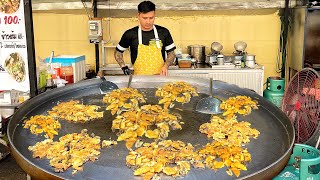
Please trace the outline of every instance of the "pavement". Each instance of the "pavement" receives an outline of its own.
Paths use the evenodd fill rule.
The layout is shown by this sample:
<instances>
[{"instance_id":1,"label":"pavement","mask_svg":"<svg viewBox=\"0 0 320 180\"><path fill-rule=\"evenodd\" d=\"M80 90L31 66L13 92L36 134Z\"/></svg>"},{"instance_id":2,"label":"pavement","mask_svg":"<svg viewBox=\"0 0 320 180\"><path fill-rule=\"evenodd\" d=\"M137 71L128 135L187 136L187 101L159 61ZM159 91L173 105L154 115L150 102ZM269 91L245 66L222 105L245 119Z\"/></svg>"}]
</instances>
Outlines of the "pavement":
<instances>
[{"instance_id":1,"label":"pavement","mask_svg":"<svg viewBox=\"0 0 320 180\"><path fill-rule=\"evenodd\" d=\"M7 145L7 143L4 139L0 138L0 180L22 180L27 179L27 175L20 167L16 162L15 160L10 154L9 148L5 145Z\"/></svg>"},{"instance_id":2,"label":"pavement","mask_svg":"<svg viewBox=\"0 0 320 180\"><path fill-rule=\"evenodd\" d=\"M20 167L16 162L14 158L10 155L9 155L3 159L0 160L0 180L22 180L27 179L27 175Z\"/></svg>"}]
</instances>

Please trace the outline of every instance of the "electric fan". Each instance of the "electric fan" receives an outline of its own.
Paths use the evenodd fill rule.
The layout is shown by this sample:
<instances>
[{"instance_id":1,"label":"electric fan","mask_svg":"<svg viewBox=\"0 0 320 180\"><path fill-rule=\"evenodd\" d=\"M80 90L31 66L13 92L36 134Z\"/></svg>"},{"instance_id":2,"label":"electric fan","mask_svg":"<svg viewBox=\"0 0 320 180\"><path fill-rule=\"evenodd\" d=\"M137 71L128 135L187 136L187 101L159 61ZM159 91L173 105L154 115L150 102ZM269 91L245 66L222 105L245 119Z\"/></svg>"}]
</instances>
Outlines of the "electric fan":
<instances>
[{"instance_id":1,"label":"electric fan","mask_svg":"<svg viewBox=\"0 0 320 180\"><path fill-rule=\"evenodd\" d=\"M306 143L316 132L318 125L320 117L320 96L319 77L318 73L313 69L309 68L305 68L300 71L296 73L290 81L287 87L283 98L281 107L283 112L288 116L294 127L295 131L295 143Z\"/></svg>"}]
</instances>

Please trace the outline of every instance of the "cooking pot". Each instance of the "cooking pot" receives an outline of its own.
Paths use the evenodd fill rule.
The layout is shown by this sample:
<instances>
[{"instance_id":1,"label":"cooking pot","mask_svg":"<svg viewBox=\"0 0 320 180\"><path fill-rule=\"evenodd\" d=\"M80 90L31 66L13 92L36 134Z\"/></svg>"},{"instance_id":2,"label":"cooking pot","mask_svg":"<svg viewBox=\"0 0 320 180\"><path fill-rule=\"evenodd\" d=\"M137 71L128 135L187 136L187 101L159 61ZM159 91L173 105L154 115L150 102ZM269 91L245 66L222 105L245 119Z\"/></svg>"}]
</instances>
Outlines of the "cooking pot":
<instances>
[{"instance_id":1,"label":"cooking pot","mask_svg":"<svg viewBox=\"0 0 320 180\"><path fill-rule=\"evenodd\" d=\"M255 61L255 55L246 55L246 61Z\"/></svg>"},{"instance_id":2,"label":"cooking pot","mask_svg":"<svg viewBox=\"0 0 320 180\"><path fill-rule=\"evenodd\" d=\"M246 55L245 64L246 66L250 68L254 68L255 66L255 55Z\"/></svg>"},{"instance_id":3,"label":"cooking pot","mask_svg":"<svg viewBox=\"0 0 320 180\"><path fill-rule=\"evenodd\" d=\"M205 62L206 57L205 52L205 46L201 45L190 45L186 48L188 48L188 54L189 54L195 58L198 64L204 64Z\"/></svg>"},{"instance_id":4,"label":"cooking pot","mask_svg":"<svg viewBox=\"0 0 320 180\"><path fill-rule=\"evenodd\" d=\"M218 65L224 65L224 55L218 55L217 57L217 61Z\"/></svg>"}]
</instances>

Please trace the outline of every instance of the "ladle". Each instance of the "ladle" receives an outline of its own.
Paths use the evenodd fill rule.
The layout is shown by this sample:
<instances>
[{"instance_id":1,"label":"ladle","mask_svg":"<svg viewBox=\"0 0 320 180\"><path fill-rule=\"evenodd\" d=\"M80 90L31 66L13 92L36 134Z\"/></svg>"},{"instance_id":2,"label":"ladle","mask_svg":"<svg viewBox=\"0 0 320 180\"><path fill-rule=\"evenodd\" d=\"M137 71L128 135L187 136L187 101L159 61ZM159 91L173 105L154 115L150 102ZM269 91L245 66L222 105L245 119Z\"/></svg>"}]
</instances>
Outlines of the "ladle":
<instances>
[{"instance_id":1,"label":"ladle","mask_svg":"<svg viewBox=\"0 0 320 180\"><path fill-rule=\"evenodd\" d=\"M220 105L222 102L221 100L215 97L213 97L213 80L214 79L210 78L210 95L209 97L203 98L198 102L196 107L196 111L207 114L218 114L222 113L221 108L220 110Z\"/></svg>"},{"instance_id":2,"label":"ladle","mask_svg":"<svg viewBox=\"0 0 320 180\"><path fill-rule=\"evenodd\" d=\"M111 90L118 89L118 86L114 83L106 80L104 76L103 76L99 78L103 81L99 84L101 85L99 87L101 94L104 94Z\"/></svg>"}]
</instances>

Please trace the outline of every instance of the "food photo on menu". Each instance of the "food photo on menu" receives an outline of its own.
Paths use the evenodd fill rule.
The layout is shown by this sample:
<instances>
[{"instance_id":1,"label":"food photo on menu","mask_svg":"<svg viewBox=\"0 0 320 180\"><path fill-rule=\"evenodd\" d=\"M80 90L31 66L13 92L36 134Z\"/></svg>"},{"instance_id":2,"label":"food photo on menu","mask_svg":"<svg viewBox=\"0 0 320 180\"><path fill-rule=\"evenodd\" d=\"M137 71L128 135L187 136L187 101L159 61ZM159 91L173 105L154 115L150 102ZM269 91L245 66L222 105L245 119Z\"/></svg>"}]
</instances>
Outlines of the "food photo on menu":
<instances>
[{"instance_id":1,"label":"food photo on menu","mask_svg":"<svg viewBox=\"0 0 320 180\"><path fill-rule=\"evenodd\" d=\"M20 0L0 0L0 12L2 12L8 14L15 13L19 8L20 4Z\"/></svg>"},{"instance_id":2,"label":"food photo on menu","mask_svg":"<svg viewBox=\"0 0 320 180\"><path fill-rule=\"evenodd\" d=\"M16 52L15 53L11 53L6 59L4 63L4 67L6 70L10 75L13 78L18 82L22 82L25 80L26 72L25 68L25 64L20 54Z\"/></svg>"}]
</instances>

